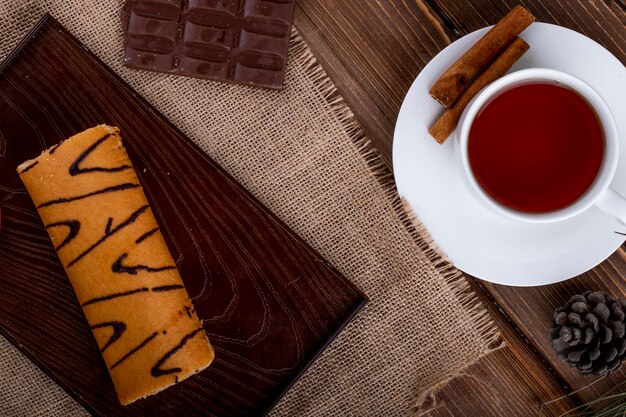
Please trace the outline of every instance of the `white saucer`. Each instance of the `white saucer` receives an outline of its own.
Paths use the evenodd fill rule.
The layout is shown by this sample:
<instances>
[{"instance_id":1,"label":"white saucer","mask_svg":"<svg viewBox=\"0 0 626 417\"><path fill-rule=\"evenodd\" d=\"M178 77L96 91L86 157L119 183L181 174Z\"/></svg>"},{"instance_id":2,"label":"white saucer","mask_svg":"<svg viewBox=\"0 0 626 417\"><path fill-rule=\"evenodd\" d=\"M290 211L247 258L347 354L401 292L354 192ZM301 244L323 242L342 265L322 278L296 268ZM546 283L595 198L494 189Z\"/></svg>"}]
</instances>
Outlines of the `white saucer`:
<instances>
[{"instance_id":1,"label":"white saucer","mask_svg":"<svg viewBox=\"0 0 626 417\"><path fill-rule=\"evenodd\" d=\"M396 125L393 146L394 175L400 195L406 198L440 248L458 268L476 277L499 284L522 286L550 284L576 276L594 267L614 252L626 239L615 231L626 232L626 228L604 212L594 207L571 219L551 224L531 224L505 218L486 210L470 193L463 181L454 157L454 137L449 138L444 145L439 145L428 133L428 128L442 112L442 108L428 95L430 87L441 73L489 29L484 28L459 39L441 52L423 69L405 97ZM626 68L610 53L599 44L576 32L559 26L535 22L520 36L530 45L530 49L510 71L533 67L551 68L571 73L586 81L603 96L615 116L620 136L620 162L611 187L626 196Z\"/></svg>"}]
</instances>

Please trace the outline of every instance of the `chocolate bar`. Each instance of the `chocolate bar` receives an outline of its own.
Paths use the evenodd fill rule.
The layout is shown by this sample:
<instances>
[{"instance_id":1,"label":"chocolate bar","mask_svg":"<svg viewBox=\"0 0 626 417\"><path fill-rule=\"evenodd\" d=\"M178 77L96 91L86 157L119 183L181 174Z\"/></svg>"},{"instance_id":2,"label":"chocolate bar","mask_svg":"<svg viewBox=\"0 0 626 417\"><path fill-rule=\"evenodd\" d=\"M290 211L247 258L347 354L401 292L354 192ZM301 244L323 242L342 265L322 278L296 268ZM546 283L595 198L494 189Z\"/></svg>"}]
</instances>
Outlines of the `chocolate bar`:
<instances>
[{"instance_id":1,"label":"chocolate bar","mask_svg":"<svg viewBox=\"0 0 626 417\"><path fill-rule=\"evenodd\" d=\"M295 0L127 0L122 11L124 35L124 65L135 68L279 90L283 87Z\"/></svg>"}]
</instances>

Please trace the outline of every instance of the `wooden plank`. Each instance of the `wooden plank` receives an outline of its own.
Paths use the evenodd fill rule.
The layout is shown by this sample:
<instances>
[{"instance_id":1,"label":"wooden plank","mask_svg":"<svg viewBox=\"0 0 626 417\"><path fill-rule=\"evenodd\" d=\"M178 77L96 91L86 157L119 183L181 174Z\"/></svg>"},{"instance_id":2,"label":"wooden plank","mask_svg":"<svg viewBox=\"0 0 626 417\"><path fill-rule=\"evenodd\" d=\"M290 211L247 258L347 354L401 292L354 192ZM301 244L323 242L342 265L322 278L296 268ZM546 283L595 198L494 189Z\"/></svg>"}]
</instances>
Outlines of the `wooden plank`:
<instances>
[{"instance_id":1,"label":"wooden plank","mask_svg":"<svg viewBox=\"0 0 626 417\"><path fill-rule=\"evenodd\" d=\"M470 283L483 300L502 331L507 347L483 358L463 372L461 377L444 386L437 395L439 415L469 416L476 415L492 416L507 415L538 415L539 410L546 416L559 416L577 406L597 398L619 383L626 381L626 369L622 369L606 377L584 376L558 359L547 336L554 307L564 304L571 296L590 288L604 290L623 297L626 293L623 283L626 276L626 244L606 261L592 270L574 279L561 284L531 288L519 288L494 285L469 277ZM477 396L480 400L481 405L477 406Z\"/></svg>"},{"instance_id":2,"label":"wooden plank","mask_svg":"<svg viewBox=\"0 0 626 417\"><path fill-rule=\"evenodd\" d=\"M421 69L428 63L433 56L450 42L451 34L423 1L390 1L386 0L372 1L350 0L335 1L323 0L299 0L296 7L295 24L331 78L346 101L354 111L358 120L367 134L380 150L387 163L391 166L391 146L396 117L405 94Z\"/></svg>"},{"instance_id":3,"label":"wooden plank","mask_svg":"<svg viewBox=\"0 0 626 417\"><path fill-rule=\"evenodd\" d=\"M490 312L502 332L502 336L506 346L482 358L474 364L461 372L460 376L442 386L435 396L437 406L434 415L447 416L535 416L539 415L557 417L580 404L578 397L569 395L572 390L568 384L534 345L486 289L484 283L470 278L469 282Z\"/></svg>"},{"instance_id":4,"label":"wooden plank","mask_svg":"<svg viewBox=\"0 0 626 417\"><path fill-rule=\"evenodd\" d=\"M524 338L527 338L537 351L571 389L576 392L575 401L584 402L594 399L614 386L618 383L626 381L626 369L622 369L604 378L593 376L583 376L574 369L559 360L551 345L547 334L551 323L551 319L554 308L565 304L571 296L582 292L588 289L603 290L622 297L626 297L626 288L623 281L626 276L626 244L607 260L595 268L574 279L554 285L529 288L517 288L481 283L503 309L505 314L515 322Z\"/></svg>"},{"instance_id":5,"label":"wooden plank","mask_svg":"<svg viewBox=\"0 0 626 417\"><path fill-rule=\"evenodd\" d=\"M567 397L565 392L553 381L547 378L539 363L529 363L528 358L520 354L518 350L509 346L493 353L487 358L483 358L465 370L441 389L436 395L436 400L431 400L427 405L434 405L433 416L473 417L504 416L537 416L540 410L543 417L558 417L578 405ZM557 400L545 405L546 399Z\"/></svg>"}]
</instances>

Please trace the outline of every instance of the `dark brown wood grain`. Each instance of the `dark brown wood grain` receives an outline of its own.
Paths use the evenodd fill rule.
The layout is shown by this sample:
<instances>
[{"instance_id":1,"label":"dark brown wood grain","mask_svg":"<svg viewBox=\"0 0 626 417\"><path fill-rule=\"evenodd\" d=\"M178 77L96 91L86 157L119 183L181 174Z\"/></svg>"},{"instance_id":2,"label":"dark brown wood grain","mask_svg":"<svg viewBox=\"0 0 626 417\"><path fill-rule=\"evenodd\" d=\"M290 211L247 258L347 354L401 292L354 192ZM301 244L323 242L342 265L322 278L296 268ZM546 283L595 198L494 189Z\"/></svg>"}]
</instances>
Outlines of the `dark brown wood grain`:
<instances>
[{"instance_id":1,"label":"dark brown wood grain","mask_svg":"<svg viewBox=\"0 0 626 417\"><path fill-rule=\"evenodd\" d=\"M0 245L0 331L95 415L262 415L273 405L365 302L365 296L318 255L177 130L50 18L45 18L34 33L0 66L0 139L6 152L0 156L0 196L3 218ZM120 127L123 140L199 315L216 352L216 360L208 369L159 394L125 407L120 406L99 352L67 278L32 203L15 172L15 166L68 137L101 122Z\"/></svg>"},{"instance_id":2,"label":"dark brown wood grain","mask_svg":"<svg viewBox=\"0 0 626 417\"><path fill-rule=\"evenodd\" d=\"M420 70L443 48L461 36L496 22L516 5L520 4L529 9L540 21L561 25L580 32L597 41L626 64L626 5L623 0L414 0L378 0L365 2L357 0L298 0L295 18L296 25L346 100L371 139L391 167L391 151L395 119L405 94ZM464 375L437 392L438 406L433 415L476 416L524 415L535 416L540 411L546 415L558 416L569 408L595 397L617 382L626 381L625 370L597 382L593 377L583 377L557 360L548 342L547 333L552 310L577 292L587 288L604 289L620 294L626 292L626 253L623 247L604 263L575 279L562 284L533 288L515 288L492 285L470 277L469 281L488 307L503 333L508 346L482 359L467 370ZM541 404L558 399L542 408Z\"/></svg>"},{"instance_id":3,"label":"dark brown wood grain","mask_svg":"<svg viewBox=\"0 0 626 417\"><path fill-rule=\"evenodd\" d=\"M379 149L384 159L391 165L391 146L396 117L405 94L421 69L442 49L452 40L431 9L420 0L416 1L383 0L375 1L345 0L340 1L320 0L300 0L296 3L295 24L347 102L354 111L362 127Z\"/></svg>"}]
</instances>

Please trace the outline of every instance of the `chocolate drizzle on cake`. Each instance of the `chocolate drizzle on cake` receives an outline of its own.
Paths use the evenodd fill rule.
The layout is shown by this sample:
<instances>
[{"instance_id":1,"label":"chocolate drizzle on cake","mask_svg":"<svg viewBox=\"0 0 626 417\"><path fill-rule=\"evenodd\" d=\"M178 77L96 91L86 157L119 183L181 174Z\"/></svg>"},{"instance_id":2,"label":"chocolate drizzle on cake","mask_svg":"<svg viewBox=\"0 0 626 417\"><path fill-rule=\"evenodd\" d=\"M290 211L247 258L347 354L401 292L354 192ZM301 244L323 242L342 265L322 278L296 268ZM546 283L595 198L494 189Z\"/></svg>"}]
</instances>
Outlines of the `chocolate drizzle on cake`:
<instances>
[{"instance_id":1,"label":"chocolate drizzle on cake","mask_svg":"<svg viewBox=\"0 0 626 417\"><path fill-rule=\"evenodd\" d=\"M161 368L169 358L182 348L187 342L197 334L203 330L202 328L199 328L184 336L182 340L175 347L169 351L162 357L160 358L151 370L152 376L157 377L164 375L181 372L182 370L181 368L177 368L163 369Z\"/></svg>"},{"instance_id":2,"label":"chocolate drizzle on cake","mask_svg":"<svg viewBox=\"0 0 626 417\"><path fill-rule=\"evenodd\" d=\"M168 270L176 269L176 266L151 267L149 266L139 264L137 265L122 265L123 260L128 257L128 253L124 253L112 264L112 271L116 273L127 273L132 275L136 275L138 271L142 270L148 272L154 273L163 271Z\"/></svg>"},{"instance_id":3,"label":"chocolate drizzle on cake","mask_svg":"<svg viewBox=\"0 0 626 417\"><path fill-rule=\"evenodd\" d=\"M111 371L112 370L127 359L129 357L144 347L159 334L157 333L159 332L155 332L152 334L144 340L138 345L127 353L110 367Z\"/></svg>"},{"instance_id":4,"label":"chocolate drizzle on cake","mask_svg":"<svg viewBox=\"0 0 626 417\"><path fill-rule=\"evenodd\" d=\"M113 343L119 339L127 327L125 323L118 321L113 321L109 322L105 322L95 325L91 326L92 331L93 330L101 328L111 327L113 329L113 333L105 344L101 349L102 353Z\"/></svg>"},{"instance_id":5,"label":"chocolate drizzle on cake","mask_svg":"<svg viewBox=\"0 0 626 417\"><path fill-rule=\"evenodd\" d=\"M110 234L113 220L113 218L109 217L107 221L107 223L105 227L105 233L106 235Z\"/></svg>"},{"instance_id":6,"label":"chocolate drizzle on cake","mask_svg":"<svg viewBox=\"0 0 626 417\"><path fill-rule=\"evenodd\" d=\"M49 149L49 153L50 155L54 154L54 153L58 148L61 144L62 143L59 143L53 146Z\"/></svg>"},{"instance_id":7,"label":"chocolate drizzle on cake","mask_svg":"<svg viewBox=\"0 0 626 417\"><path fill-rule=\"evenodd\" d=\"M136 239L135 243L138 244L145 240L146 239L151 236L159 230L159 227L157 227L145 233L138 238Z\"/></svg>"},{"instance_id":8,"label":"chocolate drizzle on cake","mask_svg":"<svg viewBox=\"0 0 626 417\"><path fill-rule=\"evenodd\" d=\"M87 157L100 145L113 135L107 134L98 140L88 148L70 165L69 170L69 174L72 176L92 172L117 172L128 169L133 168L129 165L124 165L117 167L111 168L97 167L83 168L79 166L84 160Z\"/></svg>"},{"instance_id":9,"label":"chocolate drizzle on cake","mask_svg":"<svg viewBox=\"0 0 626 417\"><path fill-rule=\"evenodd\" d=\"M172 285L167 285L155 287L152 288L153 293L154 292L164 292L173 290L182 289L184 288L184 286L179 284L176 284Z\"/></svg>"},{"instance_id":10,"label":"chocolate drizzle on cake","mask_svg":"<svg viewBox=\"0 0 626 417\"><path fill-rule=\"evenodd\" d=\"M78 220L68 220L66 221L62 221L53 223L45 226L46 230L47 229L60 226L65 226L69 228L68 234L64 240L55 249L58 251L76 237L80 229L81 225Z\"/></svg>"},{"instance_id":11,"label":"chocolate drizzle on cake","mask_svg":"<svg viewBox=\"0 0 626 417\"><path fill-rule=\"evenodd\" d=\"M128 183L121 184L109 187L89 193L72 197L66 197L60 198L43 203L37 206L38 209L46 207L57 204L61 204L83 199L97 195L112 192L121 191L129 189L139 188L140 184Z\"/></svg>"},{"instance_id":12,"label":"chocolate drizzle on cake","mask_svg":"<svg viewBox=\"0 0 626 417\"><path fill-rule=\"evenodd\" d=\"M125 227L135 222L138 217L143 213L149 209L149 205L144 205L131 214L128 219L124 221L117 226L111 229L112 221L110 217L105 228L105 234L100 239L85 250L67 265L66 268L68 268L72 266L79 261L85 256L111 236Z\"/></svg>"},{"instance_id":13,"label":"chocolate drizzle on cake","mask_svg":"<svg viewBox=\"0 0 626 417\"><path fill-rule=\"evenodd\" d=\"M84 307L93 304L106 301L117 298L131 295L142 292L149 292L150 288L146 287L142 287L128 291L110 294L109 295L93 298L87 301L80 306Z\"/></svg>"},{"instance_id":14,"label":"chocolate drizzle on cake","mask_svg":"<svg viewBox=\"0 0 626 417\"><path fill-rule=\"evenodd\" d=\"M99 297L93 298L80 305L83 307L97 303L111 300L116 298L129 296L135 294L145 292L163 292L181 289L184 289L184 286L176 284L177 285L169 285L153 287L151 288L147 287L143 287L123 292L115 293Z\"/></svg>"}]
</instances>

